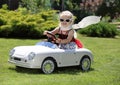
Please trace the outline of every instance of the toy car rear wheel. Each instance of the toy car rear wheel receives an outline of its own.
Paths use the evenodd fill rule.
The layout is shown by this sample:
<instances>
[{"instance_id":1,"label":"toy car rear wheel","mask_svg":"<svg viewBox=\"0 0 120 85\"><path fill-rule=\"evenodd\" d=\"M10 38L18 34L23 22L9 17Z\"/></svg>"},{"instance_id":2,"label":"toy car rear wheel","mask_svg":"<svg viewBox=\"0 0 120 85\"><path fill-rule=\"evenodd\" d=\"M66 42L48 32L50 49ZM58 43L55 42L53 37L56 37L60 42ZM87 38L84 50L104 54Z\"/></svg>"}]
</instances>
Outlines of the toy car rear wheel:
<instances>
[{"instance_id":1,"label":"toy car rear wheel","mask_svg":"<svg viewBox=\"0 0 120 85\"><path fill-rule=\"evenodd\" d=\"M48 74L52 73L54 71L56 66L53 60L51 59L46 59L43 63L41 69L43 73Z\"/></svg>"},{"instance_id":2,"label":"toy car rear wheel","mask_svg":"<svg viewBox=\"0 0 120 85\"><path fill-rule=\"evenodd\" d=\"M80 67L82 71L86 71L90 70L91 62L90 58L86 56L82 58L80 62Z\"/></svg>"}]
</instances>

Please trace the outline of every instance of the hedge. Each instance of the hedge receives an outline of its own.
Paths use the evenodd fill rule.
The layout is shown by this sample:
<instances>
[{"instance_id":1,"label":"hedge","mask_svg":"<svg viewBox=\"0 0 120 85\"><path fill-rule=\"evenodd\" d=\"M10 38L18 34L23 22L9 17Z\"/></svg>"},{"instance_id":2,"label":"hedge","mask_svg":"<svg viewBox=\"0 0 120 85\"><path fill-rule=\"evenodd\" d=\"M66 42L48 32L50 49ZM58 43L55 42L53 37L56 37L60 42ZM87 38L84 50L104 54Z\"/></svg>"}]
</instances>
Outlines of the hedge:
<instances>
[{"instance_id":1,"label":"hedge","mask_svg":"<svg viewBox=\"0 0 120 85\"><path fill-rule=\"evenodd\" d=\"M5 9L0 9L0 37L9 37L16 38L14 37L21 38L42 38L43 36L43 31L46 30L51 30L55 28L58 24L58 21L56 15L57 17L57 11L53 10L47 11L43 11L39 13L35 14L33 14L28 10L25 9L27 8L20 8L14 11L10 11Z\"/></svg>"},{"instance_id":2,"label":"hedge","mask_svg":"<svg viewBox=\"0 0 120 85\"><path fill-rule=\"evenodd\" d=\"M117 29L115 25L110 24L106 22L100 22L100 23L92 25L89 26L83 29L79 30L79 33L84 34L91 37L115 37L117 34Z\"/></svg>"}]
</instances>

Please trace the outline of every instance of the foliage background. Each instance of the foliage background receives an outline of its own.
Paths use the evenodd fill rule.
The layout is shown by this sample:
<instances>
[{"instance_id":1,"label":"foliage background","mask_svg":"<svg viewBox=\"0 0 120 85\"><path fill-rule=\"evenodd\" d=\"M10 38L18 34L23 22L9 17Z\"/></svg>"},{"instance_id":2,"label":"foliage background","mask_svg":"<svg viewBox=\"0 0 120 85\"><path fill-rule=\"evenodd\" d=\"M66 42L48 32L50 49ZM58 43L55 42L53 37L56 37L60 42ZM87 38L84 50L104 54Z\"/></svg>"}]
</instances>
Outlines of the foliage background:
<instances>
[{"instance_id":1,"label":"foliage background","mask_svg":"<svg viewBox=\"0 0 120 85\"><path fill-rule=\"evenodd\" d=\"M109 37L113 38L118 34L117 27L115 25L107 23L108 22L103 22L101 21L100 23L94 24L87 27L83 29L79 30L79 33L84 34L88 36L95 37L107 37L105 38Z\"/></svg>"},{"instance_id":2,"label":"foliage background","mask_svg":"<svg viewBox=\"0 0 120 85\"><path fill-rule=\"evenodd\" d=\"M6 6L4 6L3 9L0 9L0 37L11 37L26 38L42 38L43 36L43 31L46 30L51 30L57 26L58 25L57 14L55 10L43 11L39 13L33 14L28 10L25 8L20 8L15 11L10 11L6 9Z\"/></svg>"}]
</instances>

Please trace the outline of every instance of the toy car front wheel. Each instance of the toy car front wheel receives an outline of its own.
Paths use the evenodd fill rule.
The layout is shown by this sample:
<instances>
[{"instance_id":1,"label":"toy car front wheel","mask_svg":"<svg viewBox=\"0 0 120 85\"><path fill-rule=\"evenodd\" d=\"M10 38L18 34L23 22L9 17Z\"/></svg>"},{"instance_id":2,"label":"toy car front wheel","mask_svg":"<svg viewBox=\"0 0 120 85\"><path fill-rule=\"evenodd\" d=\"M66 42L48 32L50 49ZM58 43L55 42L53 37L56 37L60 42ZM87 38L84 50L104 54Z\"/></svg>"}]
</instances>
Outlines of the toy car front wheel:
<instances>
[{"instance_id":1,"label":"toy car front wheel","mask_svg":"<svg viewBox=\"0 0 120 85\"><path fill-rule=\"evenodd\" d=\"M90 69L91 63L91 59L90 61L89 57L83 57L80 62L80 67L82 70L83 71L88 71Z\"/></svg>"},{"instance_id":2,"label":"toy car front wheel","mask_svg":"<svg viewBox=\"0 0 120 85\"><path fill-rule=\"evenodd\" d=\"M55 64L53 60L51 59L46 59L43 63L41 69L43 73L48 74L52 73L55 69Z\"/></svg>"}]
</instances>

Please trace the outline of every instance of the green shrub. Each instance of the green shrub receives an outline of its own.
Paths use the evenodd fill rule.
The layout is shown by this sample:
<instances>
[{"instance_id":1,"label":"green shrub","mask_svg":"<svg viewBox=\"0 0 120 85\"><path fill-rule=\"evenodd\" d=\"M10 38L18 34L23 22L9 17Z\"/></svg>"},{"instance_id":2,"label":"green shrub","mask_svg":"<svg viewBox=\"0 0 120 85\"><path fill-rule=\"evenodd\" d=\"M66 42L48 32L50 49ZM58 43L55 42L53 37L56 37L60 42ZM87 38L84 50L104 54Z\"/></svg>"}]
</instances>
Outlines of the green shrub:
<instances>
[{"instance_id":1,"label":"green shrub","mask_svg":"<svg viewBox=\"0 0 120 85\"><path fill-rule=\"evenodd\" d=\"M56 14L57 16L56 11L51 11L53 10L48 11L44 11L36 14L32 14L24 8L23 9L21 8L17 9L19 10L14 11L10 11L2 9L0 9L0 37L10 37L25 38L39 38L43 37L43 31L46 30L51 30L57 26L58 25L58 21L56 16L55 18Z\"/></svg>"},{"instance_id":2,"label":"green shrub","mask_svg":"<svg viewBox=\"0 0 120 85\"><path fill-rule=\"evenodd\" d=\"M36 25L35 23L31 23L32 22L28 23L23 21L23 22L17 23L17 24L13 25L13 27L12 27L12 32L11 32L11 35L12 37L19 37L22 38L23 37L23 38L28 38L33 36L33 33L35 33L35 29L34 29ZM37 32L37 31L36 31ZM38 34L38 33L37 34Z\"/></svg>"},{"instance_id":3,"label":"green shrub","mask_svg":"<svg viewBox=\"0 0 120 85\"><path fill-rule=\"evenodd\" d=\"M84 34L88 35L86 36L97 37L115 37L117 34L117 28L113 25L108 23L102 22L100 22L100 23L89 26L86 28L80 30L79 33Z\"/></svg>"},{"instance_id":4,"label":"green shrub","mask_svg":"<svg viewBox=\"0 0 120 85\"><path fill-rule=\"evenodd\" d=\"M6 21L1 18L0 19L0 26L3 25L7 24L6 23Z\"/></svg>"},{"instance_id":5,"label":"green shrub","mask_svg":"<svg viewBox=\"0 0 120 85\"><path fill-rule=\"evenodd\" d=\"M7 4L3 4L5 5L2 5L2 9L7 10L8 9L8 5Z\"/></svg>"},{"instance_id":6,"label":"green shrub","mask_svg":"<svg viewBox=\"0 0 120 85\"><path fill-rule=\"evenodd\" d=\"M57 12L53 10L48 12L46 11L44 11L39 14L41 15L43 19L48 20L53 20L54 18L57 19L56 13Z\"/></svg>"},{"instance_id":7,"label":"green shrub","mask_svg":"<svg viewBox=\"0 0 120 85\"><path fill-rule=\"evenodd\" d=\"M9 37L10 34L12 30L11 27L11 25L3 25L1 26L0 27L0 36L3 37Z\"/></svg>"},{"instance_id":8,"label":"green shrub","mask_svg":"<svg viewBox=\"0 0 120 85\"><path fill-rule=\"evenodd\" d=\"M50 21L47 21L43 23L40 24L39 27L42 27L43 30L52 30L59 24L57 23L56 23L52 20L48 20Z\"/></svg>"}]
</instances>

